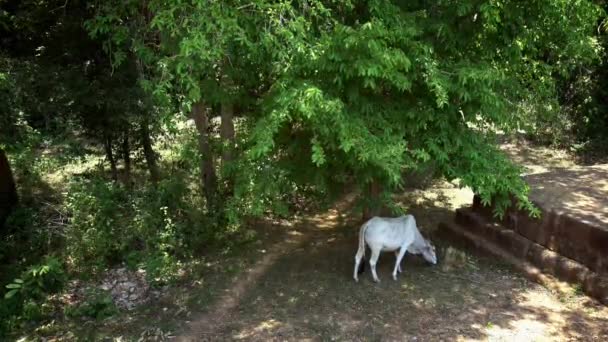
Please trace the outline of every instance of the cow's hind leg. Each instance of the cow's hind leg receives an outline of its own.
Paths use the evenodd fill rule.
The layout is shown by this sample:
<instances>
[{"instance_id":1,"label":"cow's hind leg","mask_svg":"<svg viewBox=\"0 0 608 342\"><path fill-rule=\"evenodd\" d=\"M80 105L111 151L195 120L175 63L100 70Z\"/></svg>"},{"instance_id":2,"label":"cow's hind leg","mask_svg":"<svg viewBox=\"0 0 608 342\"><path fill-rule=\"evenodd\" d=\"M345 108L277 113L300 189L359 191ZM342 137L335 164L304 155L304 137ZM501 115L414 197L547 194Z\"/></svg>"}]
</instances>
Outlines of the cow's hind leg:
<instances>
[{"instance_id":1,"label":"cow's hind leg","mask_svg":"<svg viewBox=\"0 0 608 342\"><path fill-rule=\"evenodd\" d=\"M358 272L359 275L365 272L366 267L366 263L367 261L365 255L363 255Z\"/></svg>"},{"instance_id":2,"label":"cow's hind leg","mask_svg":"<svg viewBox=\"0 0 608 342\"><path fill-rule=\"evenodd\" d=\"M380 251L380 249L376 249L370 247L371 249L371 256L369 261L372 275L374 281L376 282L380 282L376 272L376 265L379 257Z\"/></svg>"},{"instance_id":3,"label":"cow's hind leg","mask_svg":"<svg viewBox=\"0 0 608 342\"><path fill-rule=\"evenodd\" d=\"M363 253L359 253L359 251L358 251L355 256L355 263L353 276L354 280L358 282L358 277L361 260L363 257Z\"/></svg>"},{"instance_id":4,"label":"cow's hind leg","mask_svg":"<svg viewBox=\"0 0 608 342\"><path fill-rule=\"evenodd\" d=\"M399 261L397 264L397 272L400 273L402 272L401 264ZM399 254L400 250L396 250L395 253L396 260L398 260L399 256Z\"/></svg>"}]
</instances>

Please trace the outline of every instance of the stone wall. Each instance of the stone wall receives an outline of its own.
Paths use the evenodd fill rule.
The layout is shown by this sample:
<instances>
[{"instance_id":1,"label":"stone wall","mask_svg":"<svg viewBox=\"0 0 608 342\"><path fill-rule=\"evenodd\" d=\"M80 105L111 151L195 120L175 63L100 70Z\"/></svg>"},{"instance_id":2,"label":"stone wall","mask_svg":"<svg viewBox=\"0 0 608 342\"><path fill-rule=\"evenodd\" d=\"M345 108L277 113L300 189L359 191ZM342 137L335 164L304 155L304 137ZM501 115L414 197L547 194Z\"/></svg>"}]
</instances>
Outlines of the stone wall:
<instances>
[{"instance_id":1,"label":"stone wall","mask_svg":"<svg viewBox=\"0 0 608 342\"><path fill-rule=\"evenodd\" d=\"M537 219L529 217L527 213L513 206L506 213L504 219L498 222L503 226L514 231L520 235L559 254L582 263L596 272L608 273L608 227L602 227L593 223L571 217L554 209L547 211L537 203L535 203L541 210L541 217ZM487 217L491 217L491 208L483 206L479 197L475 195L473 206L474 211Z\"/></svg>"}]
</instances>

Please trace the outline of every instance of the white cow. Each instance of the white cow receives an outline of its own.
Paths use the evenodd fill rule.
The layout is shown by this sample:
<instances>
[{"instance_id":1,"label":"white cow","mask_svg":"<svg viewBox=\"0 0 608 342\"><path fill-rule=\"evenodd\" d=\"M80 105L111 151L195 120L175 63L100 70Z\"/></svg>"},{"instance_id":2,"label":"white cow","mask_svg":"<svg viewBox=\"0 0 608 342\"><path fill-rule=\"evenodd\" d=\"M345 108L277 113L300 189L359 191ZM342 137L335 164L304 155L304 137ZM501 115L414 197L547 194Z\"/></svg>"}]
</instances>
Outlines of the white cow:
<instances>
[{"instance_id":1,"label":"white cow","mask_svg":"<svg viewBox=\"0 0 608 342\"><path fill-rule=\"evenodd\" d=\"M371 257L369 261L373 278L375 282L379 282L376 270L376 264L381 251L395 251L396 259L394 270L392 274L394 280L397 280L397 273L401 271L400 263L407 250L413 254L421 254L429 263L436 264L437 260L434 246L422 236L417 227L415 219L412 215L403 215L396 218L373 217L360 227L359 240L359 246L355 258L354 279L358 282L358 272L360 263L365 254L365 242L371 248Z\"/></svg>"}]
</instances>

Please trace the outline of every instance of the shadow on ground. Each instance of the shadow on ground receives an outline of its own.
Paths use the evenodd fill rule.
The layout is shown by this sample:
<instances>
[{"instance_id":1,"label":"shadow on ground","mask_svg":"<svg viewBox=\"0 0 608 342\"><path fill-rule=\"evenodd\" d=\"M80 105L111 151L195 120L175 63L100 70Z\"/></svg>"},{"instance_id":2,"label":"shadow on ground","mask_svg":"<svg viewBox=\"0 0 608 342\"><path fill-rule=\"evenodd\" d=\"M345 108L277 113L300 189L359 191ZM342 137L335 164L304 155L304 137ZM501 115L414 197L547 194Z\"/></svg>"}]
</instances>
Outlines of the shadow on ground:
<instances>
[{"instance_id":1,"label":"shadow on ground","mask_svg":"<svg viewBox=\"0 0 608 342\"><path fill-rule=\"evenodd\" d=\"M575 297L589 306L569 305L564 298L560 301L543 288L526 280L494 260L474 255L464 267L448 272L439 267L429 266L418 256L408 255L403 260L404 272L396 282L390 276L395 257L388 253L381 255L378 267L381 284L372 283L369 272L362 274L358 284L352 280L353 259L357 245L358 221L344 218L344 212L331 211L288 229L286 240L269 249L271 257L267 254L234 284L235 292L231 290L196 321L191 330L182 340L325 340L449 340L589 340L608 337L608 322L606 313L596 314L602 309L583 297ZM443 206L441 194L411 206L409 211L415 214L420 222L429 225L453 213ZM445 246L445 242L437 241L441 251Z\"/></svg>"}]
</instances>

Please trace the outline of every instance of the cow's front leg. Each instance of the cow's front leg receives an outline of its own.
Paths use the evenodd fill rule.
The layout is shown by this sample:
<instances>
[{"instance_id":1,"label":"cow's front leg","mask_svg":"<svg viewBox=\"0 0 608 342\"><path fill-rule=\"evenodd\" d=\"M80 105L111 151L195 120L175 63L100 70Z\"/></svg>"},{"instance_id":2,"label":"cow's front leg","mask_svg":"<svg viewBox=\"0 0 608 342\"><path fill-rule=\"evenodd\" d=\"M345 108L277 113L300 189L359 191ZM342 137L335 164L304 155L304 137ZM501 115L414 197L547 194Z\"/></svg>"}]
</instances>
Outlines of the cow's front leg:
<instances>
[{"instance_id":1,"label":"cow's front leg","mask_svg":"<svg viewBox=\"0 0 608 342\"><path fill-rule=\"evenodd\" d=\"M398 270L400 273L400 265L401 261L407 250L407 247L403 247L403 245L399 251L399 253L397 256L395 265L394 270L392 274L394 280L397 280L397 274Z\"/></svg>"},{"instance_id":2,"label":"cow's front leg","mask_svg":"<svg viewBox=\"0 0 608 342\"><path fill-rule=\"evenodd\" d=\"M402 244L398 254L395 266L393 273L393 279L397 281L397 272L400 267L401 262L408 248L414 240L413 238L409 238L411 239L406 239L406 241Z\"/></svg>"}]
</instances>

